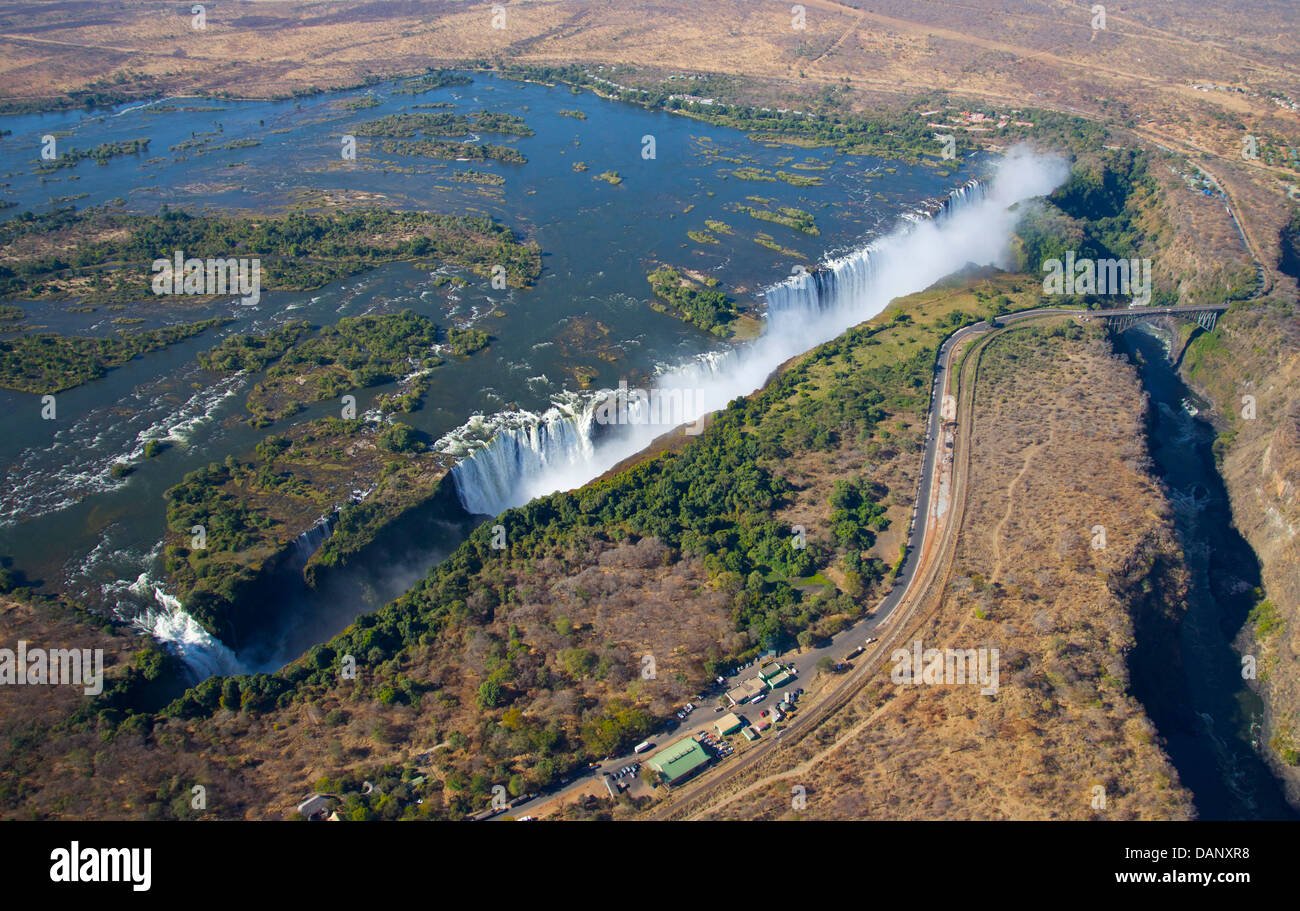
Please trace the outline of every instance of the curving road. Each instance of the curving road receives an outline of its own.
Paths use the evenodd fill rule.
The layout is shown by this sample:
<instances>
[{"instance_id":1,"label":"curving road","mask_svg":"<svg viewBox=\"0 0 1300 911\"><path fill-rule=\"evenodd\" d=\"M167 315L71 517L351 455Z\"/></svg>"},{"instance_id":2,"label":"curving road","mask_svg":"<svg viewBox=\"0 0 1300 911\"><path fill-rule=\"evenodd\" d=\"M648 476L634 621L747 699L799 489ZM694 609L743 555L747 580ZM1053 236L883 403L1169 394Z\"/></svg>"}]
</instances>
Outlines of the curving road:
<instances>
[{"instance_id":1,"label":"curving road","mask_svg":"<svg viewBox=\"0 0 1300 911\"><path fill-rule=\"evenodd\" d=\"M1070 307L1044 307L997 316L994 326L984 320L957 330L942 343L936 359L916 509L908 539L909 550L895 588L881 601L870 618L837 635L832 651L841 651L862 640L861 636L877 634L878 640L841 682L832 685L789 721L780 737L769 736L733 759L674 790L666 800L649 811L650 818L691 818L707 810L703 802L786 744L792 743L845 704L874 676L910 627L908 620L937 599L942 570L953 550L964 512L965 474L970 452L961 442L969 437L973 409L975 369L979 358L968 357L960 363L961 376L953 376L954 361L965 349L972 355L1009 324L1069 314L1086 318L1132 315L1137 308L1144 315L1175 315L1207 310L1227 310L1227 305L1121 308L1087 311ZM947 432L952 432L953 456L948 474L947 509L941 517L931 509L940 495L943 443ZM943 395L951 395L956 408L943 409ZM983 338L967 350L965 342Z\"/></svg>"},{"instance_id":2,"label":"curving road","mask_svg":"<svg viewBox=\"0 0 1300 911\"><path fill-rule=\"evenodd\" d=\"M959 529L964 507L962 489L969 452L961 443L970 433L975 358L961 362L963 376L953 377L954 359L965 349L965 343L982 337L985 344L1007 324L1069 314L1089 318L1123 315L1169 315L1226 309L1226 305L1123 308L1087 311L1069 307L1044 307L997 316L996 325L983 321L960 328L945 339L936 355L915 508L907 540L907 553L892 588L867 618L836 635L828 646L782 657L783 662L794 667L799 680L812 677L819 660L827 655L837 661L870 636L879 639L841 680L828 682L826 688L791 717L777 733L771 730L747 750L705 770L696 778L673 789L667 799L649 811L651 818L680 818L689 814L707 794L713 793L787 743L792 742L842 706L873 676L907 628L905 621L925 603ZM642 755L614 757L559 789L511 807L511 816L533 815L554 802L591 786L593 776L652 758L657 750ZM661 748L700 727L711 727L717 715L698 711L683 722L680 729L657 737L657 747ZM952 438L952 458L945 458L943 442ZM953 396L945 410L943 397ZM942 501L946 509L934 509Z\"/></svg>"}]
</instances>

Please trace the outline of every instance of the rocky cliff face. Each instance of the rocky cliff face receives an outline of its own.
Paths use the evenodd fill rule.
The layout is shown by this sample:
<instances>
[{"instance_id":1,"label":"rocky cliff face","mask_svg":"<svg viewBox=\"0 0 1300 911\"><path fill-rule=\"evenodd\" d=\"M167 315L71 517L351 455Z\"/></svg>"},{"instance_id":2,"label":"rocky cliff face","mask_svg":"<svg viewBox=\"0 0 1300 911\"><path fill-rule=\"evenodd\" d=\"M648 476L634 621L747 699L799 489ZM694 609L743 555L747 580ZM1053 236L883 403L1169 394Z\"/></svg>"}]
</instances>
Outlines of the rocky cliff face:
<instances>
[{"instance_id":1,"label":"rocky cliff face","mask_svg":"<svg viewBox=\"0 0 1300 911\"><path fill-rule=\"evenodd\" d=\"M1244 304L1239 312L1226 313L1214 334L1192 341L1182 372L1189 385L1217 406L1216 423L1224 428L1219 440L1222 475L1231 500L1234 522L1260 560L1264 600L1236 638L1237 649L1256 658L1258 677L1254 685L1268 706L1267 748L1263 750L1277 774L1285 781L1289 801L1300 807L1300 633L1300 324L1293 286L1277 289L1271 299Z\"/></svg>"},{"instance_id":2,"label":"rocky cliff face","mask_svg":"<svg viewBox=\"0 0 1300 911\"><path fill-rule=\"evenodd\" d=\"M1254 655L1258 666L1257 688L1269 708L1268 731L1270 761L1287 783L1289 801L1300 806L1300 768L1297 764L1297 752L1300 748L1300 398L1292 384L1289 398L1276 400L1277 406L1286 405L1276 421L1256 419L1255 433L1243 432L1224 460L1224 475L1240 530L1252 546L1260 560L1266 600L1240 634L1237 645L1244 655Z\"/></svg>"}]
</instances>

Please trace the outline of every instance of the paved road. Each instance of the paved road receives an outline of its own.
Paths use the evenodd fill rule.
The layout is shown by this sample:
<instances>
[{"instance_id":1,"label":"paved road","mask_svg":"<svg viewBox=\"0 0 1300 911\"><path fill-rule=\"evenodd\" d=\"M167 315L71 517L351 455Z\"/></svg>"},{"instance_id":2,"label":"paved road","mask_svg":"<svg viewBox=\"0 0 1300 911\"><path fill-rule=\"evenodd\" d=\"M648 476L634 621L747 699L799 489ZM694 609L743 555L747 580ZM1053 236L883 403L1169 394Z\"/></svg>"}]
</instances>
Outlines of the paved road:
<instances>
[{"instance_id":1,"label":"paved road","mask_svg":"<svg viewBox=\"0 0 1300 911\"><path fill-rule=\"evenodd\" d=\"M782 663L795 668L797 680L785 689L795 689L814 677L817 662L824 656L840 662L849 652L883 630L906 597L912 603L921 592L913 590L923 567L930 564L935 542L947 528L945 523L929 516L939 479L935 469L939 460L945 420L942 398L955 392L955 380L950 379L955 355L965 341L990 332L995 326L983 321L958 329L943 342L936 357L916 504L907 540L908 551L894 585L867 618L834 636L828 646L780 656ZM723 687L715 687L679 727L652 737L656 749L639 756L630 753L605 762L558 789L511 808L511 816L529 815L557 798L563 798L589 785L592 777L652 758L660 749L713 724L721 714L712 711L713 697ZM831 682L813 705L789 718L778 734L769 730L755 746L720 763L728 778L761 759L783 740L802 730L823 713L816 710L821 706L839 702L866 682L866 675L852 674L838 685ZM1087 311L1066 307L1047 307L1005 314L995 318L998 326L1055 315L1133 315L1136 310L1146 315L1169 315L1208 310L1225 310L1227 305L1126 308ZM759 721L759 713L777 702L779 697L752 707L740 706L735 711L752 723ZM726 686L755 673L752 668L734 674ZM709 787L720 783L713 769L703 772ZM950 501L955 503L959 494L955 487L949 491ZM886 643L881 642L866 654L871 656Z\"/></svg>"}]
</instances>

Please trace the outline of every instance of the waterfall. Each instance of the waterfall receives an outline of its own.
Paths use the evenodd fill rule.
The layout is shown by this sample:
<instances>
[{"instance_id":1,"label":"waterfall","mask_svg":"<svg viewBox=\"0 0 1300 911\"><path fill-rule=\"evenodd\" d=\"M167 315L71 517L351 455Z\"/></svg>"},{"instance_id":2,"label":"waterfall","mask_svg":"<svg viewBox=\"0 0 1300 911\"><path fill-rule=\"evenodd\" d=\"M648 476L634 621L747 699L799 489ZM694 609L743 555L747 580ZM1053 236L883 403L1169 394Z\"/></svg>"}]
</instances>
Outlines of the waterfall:
<instances>
[{"instance_id":1,"label":"waterfall","mask_svg":"<svg viewBox=\"0 0 1300 911\"><path fill-rule=\"evenodd\" d=\"M1019 216L1016 204L1052 192L1069 173L1065 160L1014 148L1000 161L992 182L972 180L897 229L846 255L774 285L765 292L768 305L766 332L746 347L716 352L658 374L651 394L676 397L666 420L662 410L634 401L626 410L628 420L599 421L602 404L622 395L610 390L557 402L542 415L514 410L487 417L479 415L438 442L438 450L460 458L452 473L462 505L472 514L491 515L557 490L575 489L643 448L655 437L680 424L691 423L762 386L781 362L836 337L852 326L876 316L894 299L918 292L971 262L976 265L1000 264ZM640 421L650 411L658 410L657 420Z\"/></svg>"},{"instance_id":2,"label":"waterfall","mask_svg":"<svg viewBox=\"0 0 1300 911\"><path fill-rule=\"evenodd\" d=\"M511 505L523 502L556 489L533 488L533 482L575 471L581 474L594 455L593 428L596 399L574 396L557 402L542 415L526 411L506 411L490 416L476 415L465 425L442 438L434 448L460 458L455 470L457 489L462 504L469 513L494 515Z\"/></svg>"},{"instance_id":3,"label":"waterfall","mask_svg":"<svg viewBox=\"0 0 1300 911\"><path fill-rule=\"evenodd\" d=\"M304 567L323 542L329 537L333 530L332 515L323 515L310 528L300 534L293 543L295 559L298 565Z\"/></svg>"},{"instance_id":4,"label":"waterfall","mask_svg":"<svg viewBox=\"0 0 1300 911\"><path fill-rule=\"evenodd\" d=\"M838 309L847 308L857 317L863 303L871 300L878 285L877 272L886 265L892 245L884 241L875 241L844 256L832 259L811 270L800 269L796 275L767 289L765 293L768 307L769 333L795 326L813 317L820 317ZM988 184L977 179L958 188L937 203L917 213L909 213L903 231L910 231L929 223L941 225L950 218L987 198Z\"/></svg>"},{"instance_id":5,"label":"waterfall","mask_svg":"<svg viewBox=\"0 0 1300 911\"><path fill-rule=\"evenodd\" d=\"M132 589L137 592L151 588L158 608L148 608L131 621L135 627L151 635L183 661L197 682L214 675L226 676L241 674L247 672L232 650L202 627L184 608L180 601L150 583L146 572L140 576Z\"/></svg>"}]
</instances>

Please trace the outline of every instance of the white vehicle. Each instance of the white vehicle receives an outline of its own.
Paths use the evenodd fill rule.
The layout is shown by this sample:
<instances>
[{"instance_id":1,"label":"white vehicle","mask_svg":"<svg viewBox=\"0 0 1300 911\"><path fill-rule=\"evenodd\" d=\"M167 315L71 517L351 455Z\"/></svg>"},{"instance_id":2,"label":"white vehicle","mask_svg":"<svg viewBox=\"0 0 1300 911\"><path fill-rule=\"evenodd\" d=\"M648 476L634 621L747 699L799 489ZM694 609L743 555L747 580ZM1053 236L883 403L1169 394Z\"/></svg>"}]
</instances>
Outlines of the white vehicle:
<instances>
[{"instance_id":1,"label":"white vehicle","mask_svg":"<svg viewBox=\"0 0 1300 911\"><path fill-rule=\"evenodd\" d=\"M634 753L639 754L647 751L653 747L653 743L647 740L648 741L643 741L634 747Z\"/></svg>"},{"instance_id":2,"label":"white vehicle","mask_svg":"<svg viewBox=\"0 0 1300 911\"><path fill-rule=\"evenodd\" d=\"M750 700L750 704L756 704L763 701L766 697L767 693L763 693L754 697Z\"/></svg>"}]
</instances>

